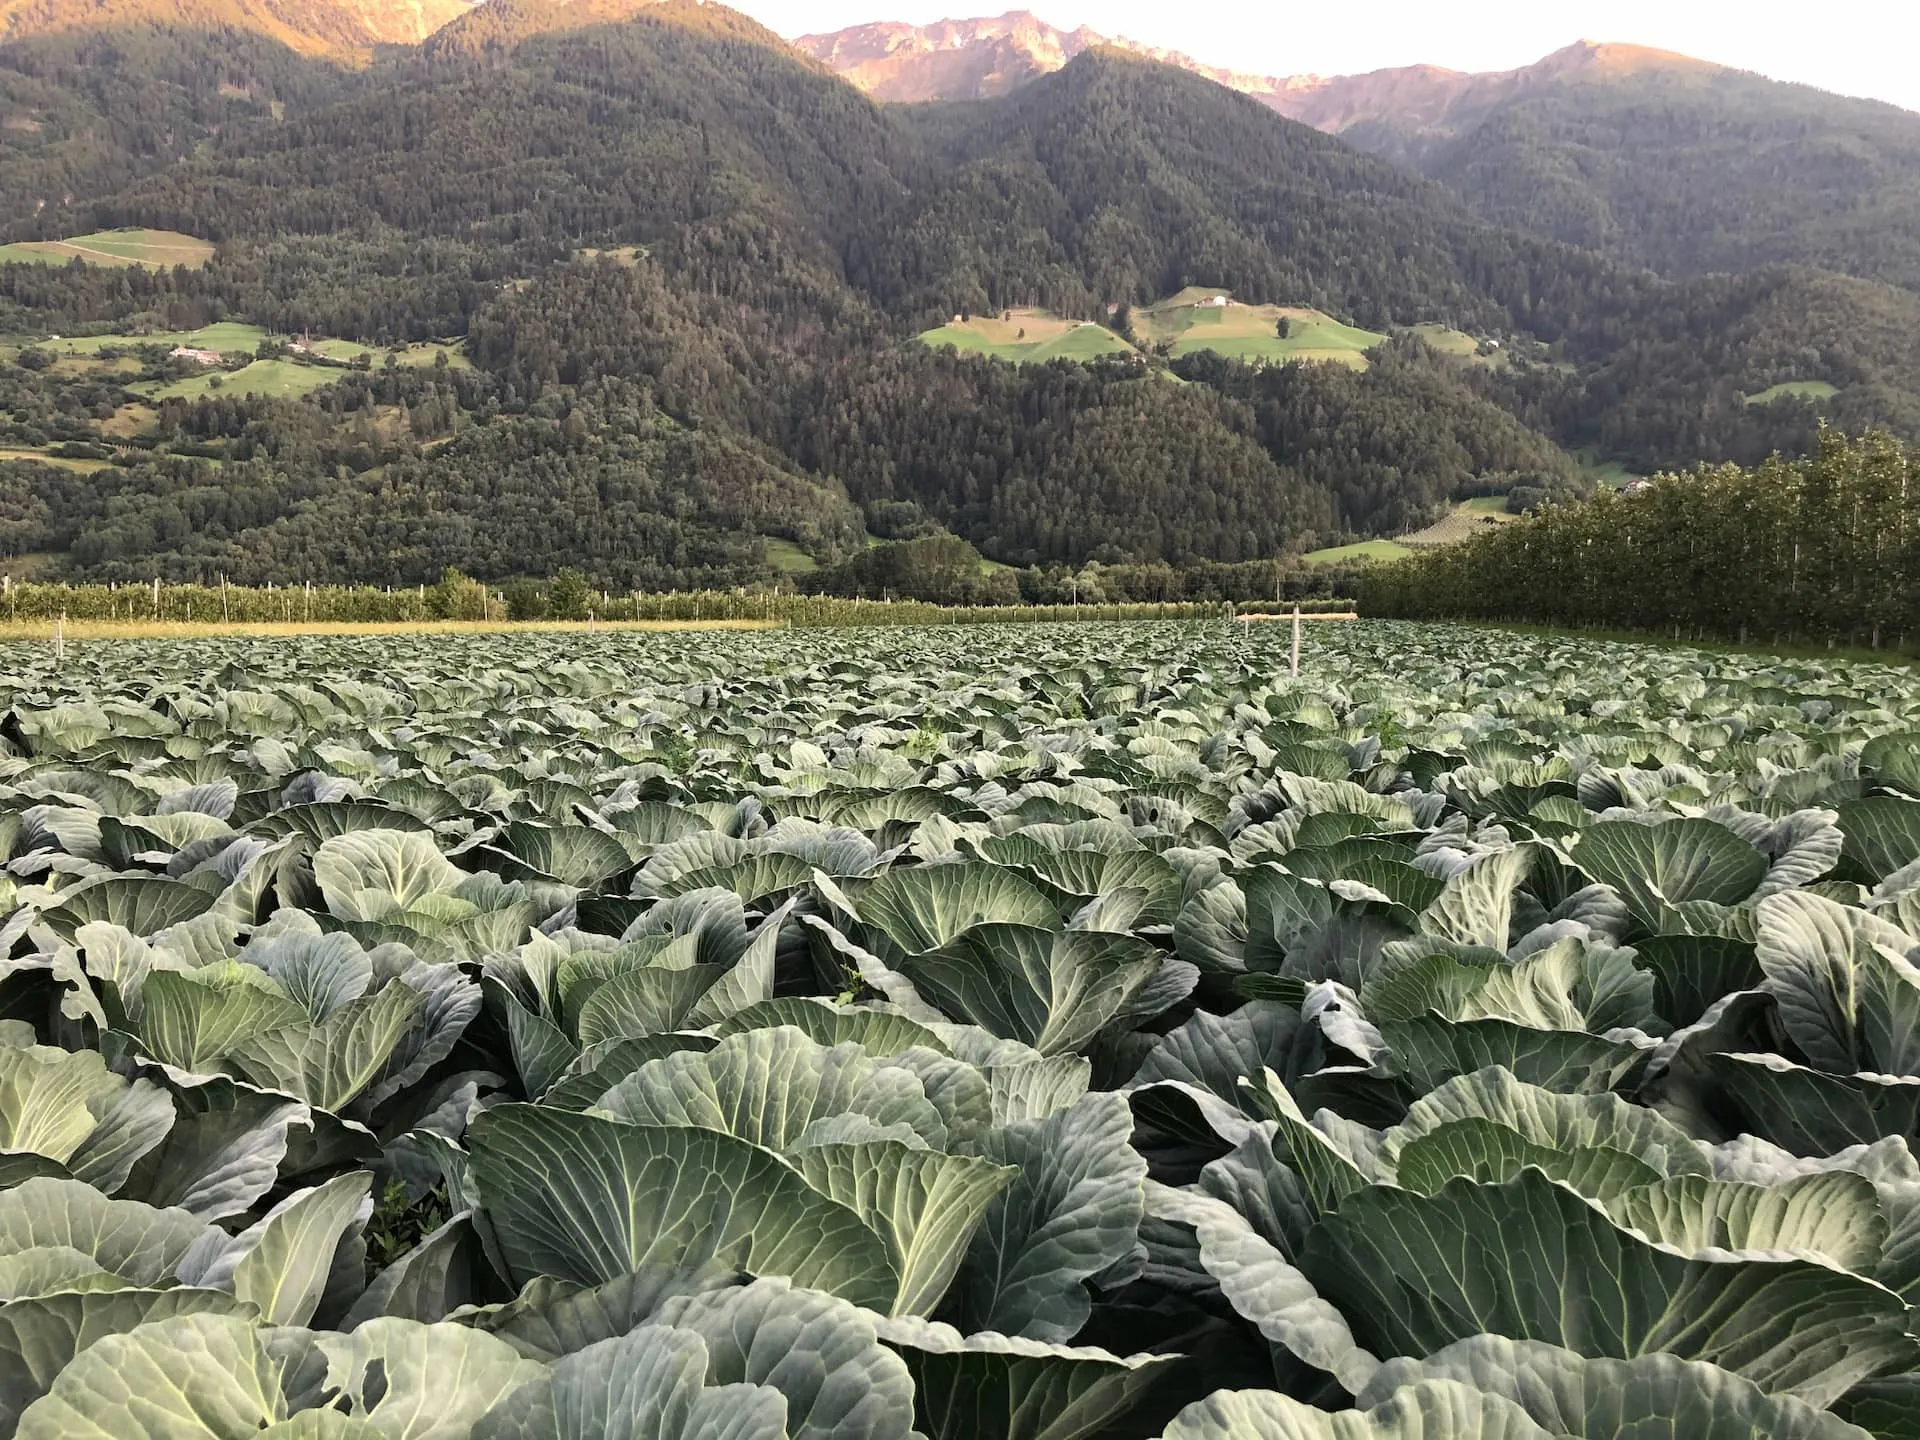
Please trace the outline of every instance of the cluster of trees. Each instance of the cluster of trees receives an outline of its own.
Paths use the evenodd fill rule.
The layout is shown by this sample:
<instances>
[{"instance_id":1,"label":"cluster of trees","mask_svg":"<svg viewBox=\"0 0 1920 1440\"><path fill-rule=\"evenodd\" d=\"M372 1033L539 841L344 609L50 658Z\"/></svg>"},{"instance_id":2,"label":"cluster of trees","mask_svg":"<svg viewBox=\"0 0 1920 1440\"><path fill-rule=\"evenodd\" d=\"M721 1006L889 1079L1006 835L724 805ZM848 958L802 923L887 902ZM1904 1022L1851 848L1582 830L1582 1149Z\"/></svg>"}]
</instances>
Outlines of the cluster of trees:
<instances>
[{"instance_id":1,"label":"cluster of trees","mask_svg":"<svg viewBox=\"0 0 1920 1440\"><path fill-rule=\"evenodd\" d=\"M1492 619L1571 626L1665 631L1680 636L1775 641L1798 637L1905 649L1920 641L1920 456L1885 434L1853 440L1829 430L1813 457L1668 475L1631 497L1605 492L1586 502L1545 508L1533 516L1368 573L1361 594L1368 613L1403 617Z\"/></svg>"},{"instance_id":2,"label":"cluster of trees","mask_svg":"<svg viewBox=\"0 0 1920 1440\"><path fill-rule=\"evenodd\" d=\"M611 592L593 587L578 571L563 571L550 581L520 581L497 590L451 569L432 584L405 587L335 586L248 587L228 584L124 584L12 583L0 592L0 619L10 624L45 624L50 631L56 620L116 623L138 627L156 622L232 626L320 623L370 624L439 621L597 622L602 623L717 621L793 627L995 623L1037 620L1221 619L1226 611L1216 603L1090 601L1011 605L938 605L923 601L830 596L773 591L705 590ZM1308 611L1348 601L1307 603Z\"/></svg>"},{"instance_id":3,"label":"cluster of trees","mask_svg":"<svg viewBox=\"0 0 1920 1440\"><path fill-rule=\"evenodd\" d=\"M946 605L1012 604L1021 600L1020 588L1012 570L988 568L975 547L956 537L932 535L875 546L832 568L810 577L806 588L815 593L862 598L908 598Z\"/></svg>"},{"instance_id":4,"label":"cluster of trees","mask_svg":"<svg viewBox=\"0 0 1920 1440\"><path fill-rule=\"evenodd\" d=\"M305 579L413 585L458 565L493 580L583 566L608 587L658 590L755 583L770 576L763 536L792 529L830 554L859 534L857 513L839 496L720 439L663 426L649 434L571 437L552 422L516 421L469 431L431 459L400 462L360 475L333 476L309 467L291 471L266 458L214 468L200 460L160 457L80 475L35 462L0 462L0 552L64 554L61 574L95 580L196 579L223 574L250 585Z\"/></svg>"},{"instance_id":5,"label":"cluster of trees","mask_svg":"<svg viewBox=\"0 0 1920 1440\"><path fill-rule=\"evenodd\" d=\"M1244 409L1207 387L1178 385L1126 358L1085 365L1016 367L953 353L911 350L860 359L817 380L812 402L796 406L792 451L808 468L840 477L854 499L870 506L905 499L1005 563L1242 560L1270 557L1338 529L1329 496L1278 464L1251 433Z\"/></svg>"},{"instance_id":6,"label":"cluster of trees","mask_svg":"<svg viewBox=\"0 0 1920 1440\"><path fill-rule=\"evenodd\" d=\"M1108 565L1092 560L1076 568L1057 564L1016 569L990 562L964 541L949 535L932 535L876 545L840 565L802 578L802 587L809 593L888 600L907 599L945 605L1105 605L1110 604L1275 602L1343 599L1356 593L1364 572L1352 566L1312 566L1280 560L1231 564L1202 562L1182 569L1164 562Z\"/></svg>"},{"instance_id":7,"label":"cluster of trees","mask_svg":"<svg viewBox=\"0 0 1920 1440\"><path fill-rule=\"evenodd\" d=\"M1442 358L1410 333L1375 348L1364 372L1327 364L1252 368L1204 351L1185 357L1173 367L1181 378L1204 385L1250 408L1259 440L1276 461L1332 495L1340 528L1355 534L1395 534L1420 528L1436 519L1458 498L1471 493L1501 493L1518 485L1560 497L1584 492L1589 484L1566 452L1491 398L1499 388L1481 369Z\"/></svg>"},{"instance_id":8,"label":"cluster of trees","mask_svg":"<svg viewBox=\"0 0 1920 1440\"><path fill-rule=\"evenodd\" d=\"M1389 533L1427 523L1458 494L1526 482L1557 491L1580 483L1569 460L1477 389L1476 371L1406 340L1387 347L1364 374L1321 365L1258 370L1195 356L1170 377L1140 360L1020 367L889 341L868 331L864 347L822 358L771 315L679 289L650 256L566 262L499 294L474 316L467 350L475 365L340 370L334 383L299 401L244 395L235 384L196 400L162 400L148 433L116 436L119 465L86 478L21 467L8 472L6 550L64 553L71 574L99 578L225 574L244 580L330 579L419 584L451 565L493 581L576 565L603 585L738 584L773 578L759 537L787 539L829 568L856 551L865 533L891 540L953 534L1010 566L1144 565L1176 568L1260 562L1356 534ZM159 375L164 348L129 344L142 368L121 373L45 368L31 349L0 371L0 399L14 395L20 444L86 438L134 396L122 384ZM181 455L224 460L225 469L181 465ZM1157 579L1143 598L1179 598Z\"/></svg>"},{"instance_id":9,"label":"cluster of trees","mask_svg":"<svg viewBox=\"0 0 1920 1440\"><path fill-rule=\"evenodd\" d=\"M473 315L468 351L476 365L349 370L303 401L250 397L231 387L195 401L165 400L146 434L115 427L116 468L85 477L18 464L0 478L0 548L63 554L74 576L355 580L417 585L452 565L494 582L574 565L605 586L733 585L775 579L762 539L787 539L831 569L872 535L893 540L952 534L1012 567L1156 566L1185 575L1206 564L1260 563L1350 537L1400 533L1431 522L1461 495L1517 490L1533 503L1581 494L1587 482L1558 444L1595 443L1569 415L1567 372L1521 358L1499 369L1439 355L1406 334L1377 349L1366 371L1319 365L1255 368L1200 353L1164 372L1140 359L1022 367L889 341L870 319L829 332L680 288L651 256L564 262L497 294ZM163 375L164 347L128 344L131 370L74 370L29 347L0 373L0 436L20 446L106 442L101 426L138 397L123 386ZM1789 453L1812 443L1818 414L1804 399L1752 406L1735 394L1727 403ZM1156 579L1129 598L1183 598ZM225 469L182 464L182 455L225 460ZM137 270L123 277L130 292L152 280ZM99 272L72 271L83 290Z\"/></svg>"}]
</instances>

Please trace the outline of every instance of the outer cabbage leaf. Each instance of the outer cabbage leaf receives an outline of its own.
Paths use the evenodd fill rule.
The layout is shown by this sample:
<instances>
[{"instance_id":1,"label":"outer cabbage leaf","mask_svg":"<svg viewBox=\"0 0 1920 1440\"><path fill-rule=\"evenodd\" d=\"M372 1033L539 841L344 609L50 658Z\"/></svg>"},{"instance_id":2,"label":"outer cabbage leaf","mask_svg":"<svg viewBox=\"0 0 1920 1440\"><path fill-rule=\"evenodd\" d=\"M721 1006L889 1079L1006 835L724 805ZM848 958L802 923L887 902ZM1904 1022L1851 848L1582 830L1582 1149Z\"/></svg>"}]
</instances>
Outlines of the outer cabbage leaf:
<instances>
[{"instance_id":1,"label":"outer cabbage leaf","mask_svg":"<svg viewBox=\"0 0 1920 1440\"><path fill-rule=\"evenodd\" d=\"M1356 1398L1362 1407L1381 1403L1408 1385L1447 1379L1516 1403L1551 1434L1606 1439L1664 1433L1690 1440L1748 1440L1757 1435L1779 1440L1865 1440L1863 1431L1792 1396L1768 1394L1748 1380L1712 1365L1656 1353L1628 1359L1588 1358L1545 1342L1484 1335L1458 1342L1426 1358L1389 1360Z\"/></svg>"},{"instance_id":2,"label":"outer cabbage leaf","mask_svg":"<svg viewBox=\"0 0 1920 1440\"><path fill-rule=\"evenodd\" d=\"M548 1375L523 1386L498 1404L472 1429L473 1440L761 1440L786 1433L786 1401L773 1387L743 1384L706 1387L708 1356L699 1333L646 1325L623 1336L603 1341L557 1362Z\"/></svg>"},{"instance_id":3,"label":"outer cabbage leaf","mask_svg":"<svg viewBox=\"0 0 1920 1440\"><path fill-rule=\"evenodd\" d=\"M882 1312L892 1307L899 1285L885 1243L853 1210L823 1196L772 1153L719 1131L635 1125L543 1107L507 1104L482 1114L469 1131L472 1173L502 1254L516 1283L544 1274L594 1285L648 1266L685 1266L713 1260L753 1274L776 1274Z\"/></svg>"},{"instance_id":4,"label":"outer cabbage leaf","mask_svg":"<svg viewBox=\"0 0 1920 1440\"><path fill-rule=\"evenodd\" d=\"M989 1160L1019 1166L1020 1176L994 1201L972 1245L961 1281L959 1307L971 1330L993 1330L1061 1344L1071 1340L1085 1322L1092 1306L1082 1283L1131 1252L1144 1210L1146 1164L1128 1145L1133 1121L1125 1098L1115 1094L1093 1094L1042 1120L1017 1121L989 1134L982 1150Z\"/></svg>"},{"instance_id":5,"label":"outer cabbage leaf","mask_svg":"<svg viewBox=\"0 0 1920 1440\"><path fill-rule=\"evenodd\" d=\"M1180 1360L1174 1355L1137 1355L1123 1358L1095 1348L1060 1346L988 1332L967 1336L945 1323L898 1317L879 1324L879 1337L901 1354L912 1375L918 1424L930 1440L966 1440L989 1435L1009 1440L1076 1440L1093 1436L1134 1407Z\"/></svg>"},{"instance_id":6,"label":"outer cabbage leaf","mask_svg":"<svg viewBox=\"0 0 1920 1440\"><path fill-rule=\"evenodd\" d=\"M1693 1258L1651 1244L1616 1226L1597 1207L1533 1170L1499 1186L1453 1181L1431 1197L1378 1186L1351 1196L1311 1236L1300 1267L1320 1292L1339 1295L1360 1340L1386 1355L1427 1354L1479 1332L1542 1339L1590 1354L1627 1358L1661 1350L1735 1370L1770 1392L1786 1392L1825 1406L1859 1381L1915 1359L1900 1298L1867 1280L1809 1261L1709 1251Z\"/></svg>"}]
</instances>

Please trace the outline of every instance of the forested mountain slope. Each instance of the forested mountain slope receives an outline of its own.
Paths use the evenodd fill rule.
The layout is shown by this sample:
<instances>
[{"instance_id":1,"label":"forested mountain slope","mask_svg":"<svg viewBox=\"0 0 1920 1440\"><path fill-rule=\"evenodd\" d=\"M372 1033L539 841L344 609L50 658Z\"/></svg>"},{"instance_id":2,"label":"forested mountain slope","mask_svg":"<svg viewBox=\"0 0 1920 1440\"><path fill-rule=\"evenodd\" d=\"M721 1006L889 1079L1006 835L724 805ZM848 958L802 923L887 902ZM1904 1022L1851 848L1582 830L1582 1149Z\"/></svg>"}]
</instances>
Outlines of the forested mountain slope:
<instances>
[{"instance_id":1,"label":"forested mountain slope","mask_svg":"<svg viewBox=\"0 0 1920 1440\"><path fill-rule=\"evenodd\" d=\"M251 123L271 125L277 117L340 100L353 91L355 78L331 61L298 53L280 41L241 29L205 29L141 26L56 33L0 44L0 214L16 225L27 221L49 234L77 234L76 205L110 194L188 154L216 134Z\"/></svg>"},{"instance_id":2,"label":"forested mountain slope","mask_svg":"<svg viewBox=\"0 0 1920 1440\"><path fill-rule=\"evenodd\" d=\"M1920 113L1655 54L1637 63L1607 64L1603 53L1588 65L1570 67L1553 80L1482 101L1470 95L1439 124L1423 125L1391 110L1355 119L1339 131L1351 143L1406 161L1450 187L1488 220L1545 234L1679 277L1794 262L1920 288Z\"/></svg>"},{"instance_id":3,"label":"forested mountain slope","mask_svg":"<svg viewBox=\"0 0 1920 1440\"><path fill-rule=\"evenodd\" d=\"M972 100L1014 93L1099 45L1121 45L1253 97L1265 106L1439 180L1482 217L1500 225L1569 242L1678 278L1797 262L1911 287L1920 286L1920 113L1771 80L1689 57L1632 45L1581 41L1516 70L1470 74L1425 64L1336 77L1244 75L1180 55L1052 27L1028 13L917 27L877 23L800 39L796 44L877 98L893 101Z\"/></svg>"},{"instance_id":4,"label":"forested mountain slope","mask_svg":"<svg viewBox=\"0 0 1920 1440\"><path fill-rule=\"evenodd\" d=\"M880 227L881 263L869 284L881 294L918 301L917 287L935 287L929 297L986 307L1031 302L1082 315L1108 300L1150 301L1190 285L1221 285L1248 302L1282 301L1315 304L1370 326L1432 318L1511 326L1519 318L1486 281L1495 272L1539 263L1528 245L1477 223L1443 190L1196 77L1113 50L1097 50L1009 97L980 104L892 111L944 166L933 184L916 187L907 214ZM965 293L953 276L979 277L979 292Z\"/></svg>"},{"instance_id":5,"label":"forested mountain slope","mask_svg":"<svg viewBox=\"0 0 1920 1440\"><path fill-rule=\"evenodd\" d=\"M749 20L714 4L491 0L433 38L354 69L249 38L215 68L206 34L183 29L41 37L0 46L0 76L67 128L7 129L0 194L42 195L65 173L57 204L19 207L0 244L140 225L205 236L217 251L196 271L0 264L0 450L62 460L64 469L0 459L1 547L88 574L423 580L454 564L489 579L546 572L573 554L609 585L733 584L771 577L775 552L831 565L866 541L949 528L1008 564L1262 559L1428 524L1464 494L1581 489L1573 448L1645 469L1812 446L1821 414L1920 434L1920 296L1802 266L1676 283L1578 247L1488 223L1448 189L1181 70L1101 47L999 100L908 108L877 105ZM1030 305L1125 329L1127 311L1192 286L1221 287L1254 304L1304 305L1393 336L1364 373L1131 355L1098 366L1023 367L928 352L910 338L955 314ZM258 364L186 374L159 337L239 322L261 327ZM351 371L353 347L451 340L462 363ZM1438 355L1407 334L1424 321L1480 337L1480 355ZM330 363L276 348L264 332L350 341ZM97 361L24 343L53 335L119 338ZM86 63L112 51L131 83L118 89Z\"/></svg>"},{"instance_id":6,"label":"forested mountain slope","mask_svg":"<svg viewBox=\"0 0 1920 1440\"><path fill-rule=\"evenodd\" d=\"M65 0L0 0L0 39L107 30L132 30L160 26L224 35L252 34L271 39L301 54L330 56L344 60L364 60L375 45L416 45L467 10L472 0L88 0L84 5Z\"/></svg>"}]
</instances>

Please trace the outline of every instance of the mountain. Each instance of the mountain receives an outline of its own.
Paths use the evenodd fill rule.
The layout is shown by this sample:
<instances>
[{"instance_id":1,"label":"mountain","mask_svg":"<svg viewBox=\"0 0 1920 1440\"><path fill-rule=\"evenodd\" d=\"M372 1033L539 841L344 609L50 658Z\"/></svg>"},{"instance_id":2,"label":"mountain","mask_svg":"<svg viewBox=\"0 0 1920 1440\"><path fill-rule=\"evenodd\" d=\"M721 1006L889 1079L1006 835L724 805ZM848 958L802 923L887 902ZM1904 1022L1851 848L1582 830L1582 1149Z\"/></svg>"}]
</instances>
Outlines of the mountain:
<instances>
[{"instance_id":1,"label":"mountain","mask_svg":"<svg viewBox=\"0 0 1920 1440\"><path fill-rule=\"evenodd\" d=\"M929 27L877 24L797 40L795 45L882 101L974 100L1014 92L1092 48L1117 48L1208 78L1278 112L1441 181L1490 222L1582 246L1675 277L1798 262L1920 289L1920 113L1771 80L1677 54L1628 45L1580 41L1518 70L1474 74L1421 65L1340 77L1247 75L1086 30L1062 31L1023 11L992 19L948 21Z\"/></svg>"},{"instance_id":2,"label":"mountain","mask_svg":"<svg viewBox=\"0 0 1920 1440\"><path fill-rule=\"evenodd\" d=\"M1109 42L1085 27L1065 32L1026 12L1012 12L997 18L941 22L923 27L883 21L831 33L802 36L794 41L795 48L821 62L875 99L888 102L985 99L1003 95L1061 67L1087 49Z\"/></svg>"},{"instance_id":3,"label":"mountain","mask_svg":"<svg viewBox=\"0 0 1920 1440\"><path fill-rule=\"evenodd\" d=\"M1723 73L1723 67L1682 55L1639 46L1581 40L1526 66L1502 72L1461 72L1435 66L1399 67L1340 77L1298 76L1281 81L1259 98L1288 117L1352 140L1359 134L1375 139L1369 147L1403 160L1429 142L1457 136L1502 106L1569 83L1616 80L1653 72L1679 72L1695 76Z\"/></svg>"},{"instance_id":4,"label":"mountain","mask_svg":"<svg viewBox=\"0 0 1920 1440\"><path fill-rule=\"evenodd\" d=\"M0 46L0 214L21 222L38 216L53 234L74 234L65 213L75 204L116 191L187 155L219 133L264 123L339 99L354 77L333 60L291 48L286 41L245 28L223 29L142 25L78 28L10 40Z\"/></svg>"},{"instance_id":5,"label":"mountain","mask_svg":"<svg viewBox=\"0 0 1920 1440\"><path fill-rule=\"evenodd\" d=\"M1349 76L1267 75L1218 67L1181 52L1081 28L1063 31L1028 11L1014 11L995 17L943 21L923 26L883 21L797 38L792 44L882 103L993 99L1057 71L1090 48L1116 49L1196 74L1257 100L1287 117L1339 135L1359 126L1382 126L1382 136L1452 136L1502 104L1572 77L1619 76L1660 67L1706 72L1720 68L1682 56L1635 46L1579 41L1530 66L1506 72L1468 73L1431 66L1402 67Z\"/></svg>"},{"instance_id":6,"label":"mountain","mask_svg":"<svg viewBox=\"0 0 1920 1440\"><path fill-rule=\"evenodd\" d=\"M794 40L795 48L819 61L879 101L896 102L987 99L1002 96L1058 69L1089 49L1110 48L1183 69L1262 100L1289 114L1278 100L1290 81L1213 67L1180 53L1101 34L1085 27L1066 32L1023 10L991 18L947 20L923 27L882 21Z\"/></svg>"},{"instance_id":7,"label":"mountain","mask_svg":"<svg viewBox=\"0 0 1920 1440\"><path fill-rule=\"evenodd\" d=\"M1505 76L1362 77L1317 90L1304 117L1354 144L1408 164L1455 190L1482 216L1681 277L1799 262L1920 290L1920 113L1629 47L1582 45Z\"/></svg>"},{"instance_id":8,"label":"mountain","mask_svg":"<svg viewBox=\"0 0 1920 1440\"><path fill-rule=\"evenodd\" d=\"M1103 47L1084 53L1059 72L1002 98L963 106L905 107L888 112L938 163L912 186L902 208L874 227L872 267L890 302L929 316L1033 304L1092 319L1110 302L1145 303L1193 286L1221 286L1248 303L1309 304L1374 329L1431 320L1501 333L1526 327L1499 277L1524 275L1538 263L1561 269L1564 258L1481 224L1446 190L1185 72Z\"/></svg>"},{"instance_id":9,"label":"mountain","mask_svg":"<svg viewBox=\"0 0 1920 1440\"><path fill-rule=\"evenodd\" d=\"M349 242L382 231L564 250L639 245L698 285L788 312L806 308L839 324L861 308L923 328L956 312L1032 304L1094 319L1112 302L1146 303L1191 285L1221 285L1254 302L1306 303L1375 328L1433 320L1507 332L1525 327L1509 298L1481 277L1565 267L1560 255L1478 223L1446 190L1181 71L1106 49L1086 53L1043 83L974 106L884 109L792 54L777 37L724 7L684 2L641 7L624 23L552 31L538 0L492 0L335 102L222 133L212 145L66 217L84 230L143 224L231 240L325 233Z\"/></svg>"},{"instance_id":10,"label":"mountain","mask_svg":"<svg viewBox=\"0 0 1920 1440\"><path fill-rule=\"evenodd\" d=\"M373 46L416 44L467 10L471 0L0 0L0 43L42 35L158 26L203 31L258 35L277 41L298 54L362 58Z\"/></svg>"},{"instance_id":11,"label":"mountain","mask_svg":"<svg viewBox=\"0 0 1920 1440\"><path fill-rule=\"evenodd\" d=\"M1565 494L1585 485L1572 451L1645 468L1807 450L1822 419L1920 434L1920 295L1802 265L1673 282L1601 254L1488 221L1458 192L1186 70L1096 43L1053 72L991 99L929 106L880 106L743 15L692 0L488 0L420 45L385 48L357 68L302 55L259 34L148 26L30 37L1 47L0 144L0 244L139 227L186 231L218 245L200 270L0 263L0 335L70 338L0 345L0 448L72 463L0 462L0 552L48 554L64 574L423 582L450 565L495 582L577 560L609 585L737 585L772 579L774 562L837 564L867 542L951 531L1006 563L1147 565L1259 564L1321 544L1423 526L1471 494ZM1363 373L1123 352L1110 362L1024 367L925 349L913 337L952 316L1034 306L1126 332L1132 311L1193 285L1259 304L1306 305L1389 336ZM212 324L242 351L215 374L185 369L170 348ZM1413 328L1431 321L1480 338L1479 354L1438 354ZM370 368L345 357L427 339L460 343ZM332 363L275 348L271 333L338 340Z\"/></svg>"}]
</instances>

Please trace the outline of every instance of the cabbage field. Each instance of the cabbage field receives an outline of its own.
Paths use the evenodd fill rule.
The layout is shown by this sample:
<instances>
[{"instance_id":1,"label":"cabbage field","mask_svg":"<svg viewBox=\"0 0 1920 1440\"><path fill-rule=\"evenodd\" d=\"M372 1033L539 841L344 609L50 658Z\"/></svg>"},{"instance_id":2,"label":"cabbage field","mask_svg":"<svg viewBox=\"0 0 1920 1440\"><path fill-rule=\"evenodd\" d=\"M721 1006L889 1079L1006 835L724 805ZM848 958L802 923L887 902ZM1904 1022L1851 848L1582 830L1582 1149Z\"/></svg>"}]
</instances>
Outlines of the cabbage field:
<instances>
[{"instance_id":1,"label":"cabbage field","mask_svg":"<svg viewBox=\"0 0 1920 1440\"><path fill-rule=\"evenodd\" d=\"M1909 671L1372 622L1312 627L1301 677L1288 676L1286 628L1187 623L896 630L121 643L10 648L0 669L0 1435L33 1440L708 1440L1363 1439L1920 1436L1920 681Z\"/></svg>"}]
</instances>

